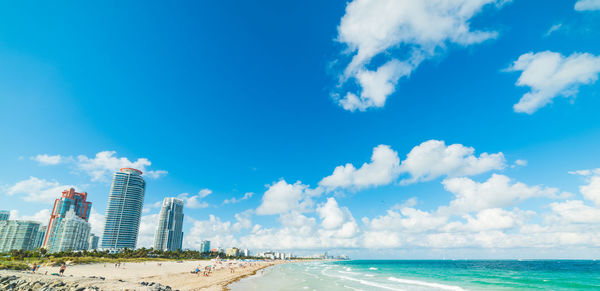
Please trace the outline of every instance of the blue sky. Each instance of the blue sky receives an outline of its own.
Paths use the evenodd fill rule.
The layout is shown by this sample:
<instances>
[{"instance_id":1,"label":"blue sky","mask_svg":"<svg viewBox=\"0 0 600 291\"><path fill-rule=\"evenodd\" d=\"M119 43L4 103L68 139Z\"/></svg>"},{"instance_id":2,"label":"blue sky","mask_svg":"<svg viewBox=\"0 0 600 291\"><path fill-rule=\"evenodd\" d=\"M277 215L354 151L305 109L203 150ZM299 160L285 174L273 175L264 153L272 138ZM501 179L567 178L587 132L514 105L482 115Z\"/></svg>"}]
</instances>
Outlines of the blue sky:
<instances>
[{"instance_id":1,"label":"blue sky","mask_svg":"<svg viewBox=\"0 0 600 291\"><path fill-rule=\"evenodd\" d=\"M97 233L101 228L110 186L110 172L121 166L140 165L156 177L147 176L145 208L139 246L152 245L154 218L160 209L152 206L164 197L179 196L187 200L184 246L194 248L205 238L222 247L236 245L253 249L288 249L301 254L327 250L356 257L433 258L445 257L502 258L530 256L534 247L536 257L598 257L600 206L600 156L599 84L600 60L600 4L595 1L510 1L456 1L456 7L446 7L437 0L370 3L364 0L334 1L237 3L233 1L170 3L41 3L28 7L20 3L3 3L0 12L0 202L18 217L46 220L57 190L71 185L88 193L95 212L92 225ZM236 203L223 203L227 199L245 197Z\"/></svg>"}]
</instances>

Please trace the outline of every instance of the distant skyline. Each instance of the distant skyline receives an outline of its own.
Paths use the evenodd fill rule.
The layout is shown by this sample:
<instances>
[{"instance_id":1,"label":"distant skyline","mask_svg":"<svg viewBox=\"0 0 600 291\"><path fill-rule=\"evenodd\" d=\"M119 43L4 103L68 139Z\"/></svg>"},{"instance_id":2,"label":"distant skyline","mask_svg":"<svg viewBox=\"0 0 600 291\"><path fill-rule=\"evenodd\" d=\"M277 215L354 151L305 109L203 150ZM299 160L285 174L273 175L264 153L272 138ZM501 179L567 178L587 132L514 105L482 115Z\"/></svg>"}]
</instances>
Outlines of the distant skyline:
<instances>
[{"instance_id":1,"label":"distant skyline","mask_svg":"<svg viewBox=\"0 0 600 291\"><path fill-rule=\"evenodd\" d=\"M123 166L142 170L146 187L137 247L152 247L163 198L176 197L184 201L183 248L200 249L203 240L211 241L211 247L285 251L301 255L325 252L359 258L473 258L600 258L600 119L597 112L600 107L600 0L545 1L541 0L379 1L356 0L350 1L262 1L258 4L235 1L167 3L130 2L126 3L38 3L29 7L17 2L0 3L0 204L15 218L32 219L47 225L54 200L70 188L86 193L93 206L89 220L94 234L102 236L112 176Z\"/></svg>"}]
</instances>

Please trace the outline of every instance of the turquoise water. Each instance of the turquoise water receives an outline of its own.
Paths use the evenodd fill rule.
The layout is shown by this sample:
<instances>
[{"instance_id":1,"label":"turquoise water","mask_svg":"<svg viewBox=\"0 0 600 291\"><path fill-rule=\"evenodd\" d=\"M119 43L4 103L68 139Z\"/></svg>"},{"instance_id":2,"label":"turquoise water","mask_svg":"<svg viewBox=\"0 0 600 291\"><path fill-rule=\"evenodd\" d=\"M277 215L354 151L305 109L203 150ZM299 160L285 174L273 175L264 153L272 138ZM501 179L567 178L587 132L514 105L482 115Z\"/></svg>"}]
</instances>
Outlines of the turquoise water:
<instances>
[{"instance_id":1,"label":"turquoise water","mask_svg":"<svg viewBox=\"0 0 600 291\"><path fill-rule=\"evenodd\" d=\"M316 262L285 264L266 269L254 276L230 285L231 291L243 290L458 290L600 290L600 261L552 260L527 261L376 261Z\"/></svg>"}]
</instances>

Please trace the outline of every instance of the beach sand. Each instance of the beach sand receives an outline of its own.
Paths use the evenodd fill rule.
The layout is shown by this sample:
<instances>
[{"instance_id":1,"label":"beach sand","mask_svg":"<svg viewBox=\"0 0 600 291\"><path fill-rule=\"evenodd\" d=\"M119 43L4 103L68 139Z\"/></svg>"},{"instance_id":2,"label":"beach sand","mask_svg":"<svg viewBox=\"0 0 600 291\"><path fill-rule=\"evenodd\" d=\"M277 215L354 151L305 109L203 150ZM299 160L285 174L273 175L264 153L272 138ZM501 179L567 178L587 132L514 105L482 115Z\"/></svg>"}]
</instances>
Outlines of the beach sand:
<instances>
[{"instance_id":1,"label":"beach sand","mask_svg":"<svg viewBox=\"0 0 600 291\"><path fill-rule=\"evenodd\" d=\"M87 280L92 276L106 278L97 284L99 280L93 279L97 286L104 290L147 290L140 282L153 282L172 287L172 289L187 290L224 290L227 285L244 277L255 274L259 270L282 262L257 262L244 264L223 262L219 265L212 261L185 261L181 262L167 261L155 262L125 263L118 268L112 263L103 264L71 265L66 267L65 280L75 280L79 278ZM199 265L202 271L206 265L212 265L217 268L209 277L189 273ZM50 267L44 266L39 269L38 276L47 276L58 271L59 267ZM234 269L232 273L229 265Z\"/></svg>"}]
</instances>

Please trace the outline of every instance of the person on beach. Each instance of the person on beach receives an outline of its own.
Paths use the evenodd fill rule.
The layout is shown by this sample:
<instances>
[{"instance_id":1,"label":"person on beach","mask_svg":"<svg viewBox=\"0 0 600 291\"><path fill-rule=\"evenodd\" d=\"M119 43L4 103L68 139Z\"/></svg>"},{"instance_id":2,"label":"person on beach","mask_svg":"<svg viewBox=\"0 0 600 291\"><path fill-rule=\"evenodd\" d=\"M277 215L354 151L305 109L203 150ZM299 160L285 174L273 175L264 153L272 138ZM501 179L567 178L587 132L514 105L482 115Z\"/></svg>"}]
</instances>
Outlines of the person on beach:
<instances>
[{"instance_id":1,"label":"person on beach","mask_svg":"<svg viewBox=\"0 0 600 291\"><path fill-rule=\"evenodd\" d=\"M67 264L63 263L59 270L59 272L60 276L64 276L64 272L66 269L66 265Z\"/></svg>"},{"instance_id":2,"label":"person on beach","mask_svg":"<svg viewBox=\"0 0 600 291\"><path fill-rule=\"evenodd\" d=\"M32 267L32 272L34 275L36 271L38 267L38 266L35 262Z\"/></svg>"}]
</instances>

